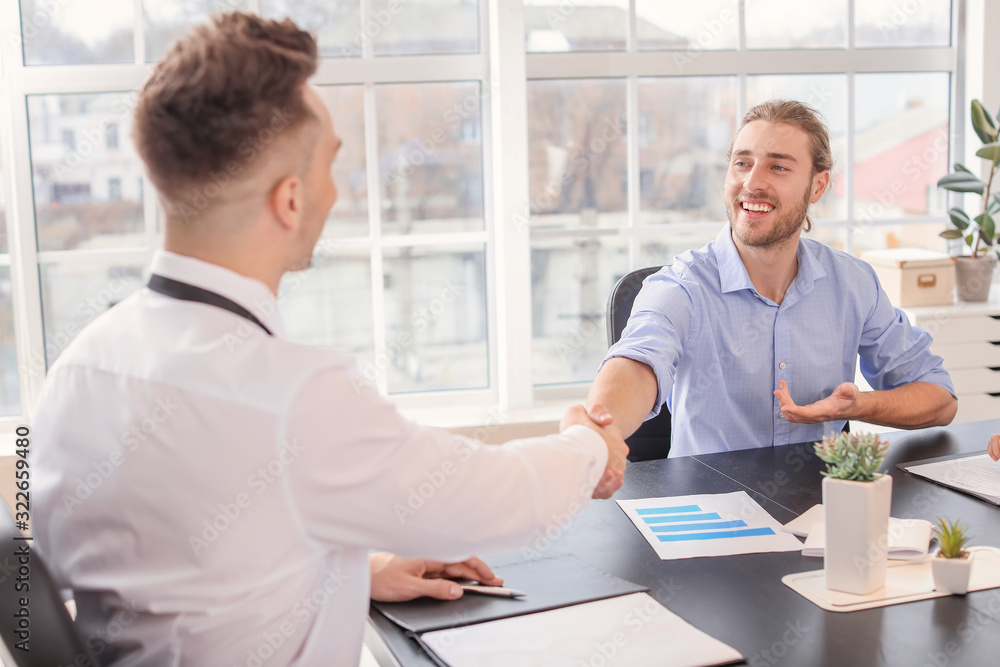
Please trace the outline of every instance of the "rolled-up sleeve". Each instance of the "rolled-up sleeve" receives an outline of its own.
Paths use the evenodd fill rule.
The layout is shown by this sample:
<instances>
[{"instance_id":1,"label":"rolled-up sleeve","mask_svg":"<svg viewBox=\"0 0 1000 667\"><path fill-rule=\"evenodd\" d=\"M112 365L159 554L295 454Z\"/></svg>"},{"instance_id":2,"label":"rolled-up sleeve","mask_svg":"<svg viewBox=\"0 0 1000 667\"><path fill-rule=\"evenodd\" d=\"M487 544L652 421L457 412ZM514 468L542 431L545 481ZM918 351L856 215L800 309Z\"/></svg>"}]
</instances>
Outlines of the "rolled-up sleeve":
<instances>
[{"instance_id":1,"label":"rolled-up sleeve","mask_svg":"<svg viewBox=\"0 0 1000 667\"><path fill-rule=\"evenodd\" d=\"M635 300L629 320L620 340L610 348L602 364L615 357L625 357L645 364L652 369L657 379L658 395L653 409L646 419L656 416L670 396L678 363L694 328L695 317L690 286L669 273L661 272L647 278Z\"/></svg>"}]
</instances>

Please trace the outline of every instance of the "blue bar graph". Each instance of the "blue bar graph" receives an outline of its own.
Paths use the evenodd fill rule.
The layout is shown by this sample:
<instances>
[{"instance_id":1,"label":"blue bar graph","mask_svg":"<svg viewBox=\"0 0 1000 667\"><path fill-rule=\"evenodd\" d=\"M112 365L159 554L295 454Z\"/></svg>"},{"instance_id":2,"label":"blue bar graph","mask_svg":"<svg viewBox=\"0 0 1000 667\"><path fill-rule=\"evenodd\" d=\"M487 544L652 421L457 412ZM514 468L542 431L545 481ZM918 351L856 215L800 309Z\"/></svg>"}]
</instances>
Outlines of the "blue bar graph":
<instances>
[{"instance_id":1,"label":"blue bar graph","mask_svg":"<svg viewBox=\"0 0 1000 667\"><path fill-rule=\"evenodd\" d=\"M734 520L730 521L724 521L688 524L661 525L650 527L654 533L677 532L703 531L711 529L734 528L745 527L748 525L742 520Z\"/></svg>"},{"instance_id":2,"label":"blue bar graph","mask_svg":"<svg viewBox=\"0 0 1000 667\"><path fill-rule=\"evenodd\" d=\"M660 542L673 542L703 540L769 535L773 535L776 533L769 527L761 528L748 528L743 530L712 532L689 533L669 535L657 535Z\"/></svg>"},{"instance_id":3,"label":"blue bar graph","mask_svg":"<svg viewBox=\"0 0 1000 667\"><path fill-rule=\"evenodd\" d=\"M665 516L643 517L643 520L647 525L665 523L704 520L720 520L721 518L716 512L710 512L712 513L688 514L673 516Z\"/></svg>"},{"instance_id":4,"label":"blue bar graph","mask_svg":"<svg viewBox=\"0 0 1000 667\"><path fill-rule=\"evenodd\" d=\"M656 508L650 508L636 509L637 514L642 515L681 513L700 512L701 510L698 505L688 505L686 506Z\"/></svg>"}]
</instances>

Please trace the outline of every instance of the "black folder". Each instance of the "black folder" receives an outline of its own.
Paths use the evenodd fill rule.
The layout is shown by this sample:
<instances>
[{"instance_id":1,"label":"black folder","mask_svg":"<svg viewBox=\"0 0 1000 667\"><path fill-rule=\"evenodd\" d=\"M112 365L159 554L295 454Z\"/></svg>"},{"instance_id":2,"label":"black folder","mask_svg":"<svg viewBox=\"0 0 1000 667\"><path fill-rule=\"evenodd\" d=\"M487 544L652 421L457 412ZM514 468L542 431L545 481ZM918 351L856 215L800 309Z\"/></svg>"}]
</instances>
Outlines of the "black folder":
<instances>
[{"instance_id":1,"label":"black folder","mask_svg":"<svg viewBox=\"0 0 1000 667\"><path fill-rule=\"evenodd\" d=\"M548 610L638 592L648 591L648 588L619 578L589 564L571 554L520 562L493 568L494 572L504 579L504 585L527 593L524 598L500 598L467 592L459 600L445 601L426 598L396 603L374 602L373 606L396 624L413 633L418 633L457 627Z\"/></svg>"}]
</instances>

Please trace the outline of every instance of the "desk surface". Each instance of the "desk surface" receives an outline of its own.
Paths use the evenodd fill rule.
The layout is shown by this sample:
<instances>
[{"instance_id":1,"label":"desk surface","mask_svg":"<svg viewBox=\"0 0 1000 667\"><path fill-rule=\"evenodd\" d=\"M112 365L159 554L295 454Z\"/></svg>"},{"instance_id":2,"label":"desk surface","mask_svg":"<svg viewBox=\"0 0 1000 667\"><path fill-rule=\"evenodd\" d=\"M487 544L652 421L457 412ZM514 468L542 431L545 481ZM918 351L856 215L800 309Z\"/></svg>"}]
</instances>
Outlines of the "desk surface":
<instances>
[{"instance_id":1,"label":"desk surface","mask_svg":"<svg viewBox=\"0 0 1000 667\"><path fill-rule=\"evenodd\" d=\"M540 536L532 555L544 556L571 553L611 573L646 586L661 603L697 627L738 649L751 665L903 665L910 667L996 664L1000 649L1000 589L847 613L826 612L780 583L783 575L822 568L822 559L804 557L797 552L661 561L613 500L593 502L571 525L550 541ZM616 499L746 491L783 524L820 502L823 465L808 444L631 463ZM1000 431L1000 419L918 431L888 434L892 444L886 466L893 479L892 517L936 519L939 514L961 518L973 527L973 544L1000 547L1000 508L902 472L895 464L963 452L983 452L991 434ZM371 623L402 666L433 666L432 662L390 622L373 609ZM523 559L521 552L486 558L494 566Z\"/></svg>"}]
</instances>

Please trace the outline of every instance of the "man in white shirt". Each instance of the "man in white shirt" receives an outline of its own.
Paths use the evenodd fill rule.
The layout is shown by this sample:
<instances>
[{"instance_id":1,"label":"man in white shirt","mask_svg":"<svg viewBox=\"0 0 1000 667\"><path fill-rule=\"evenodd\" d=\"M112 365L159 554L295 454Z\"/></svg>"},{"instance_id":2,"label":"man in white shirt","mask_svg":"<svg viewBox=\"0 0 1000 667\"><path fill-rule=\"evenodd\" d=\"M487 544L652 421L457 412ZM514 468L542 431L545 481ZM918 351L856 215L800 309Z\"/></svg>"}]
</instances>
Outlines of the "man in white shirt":
<instances>
[{"instance_id":1,"label":"man in white shirt","mask_svg":"<svg viewBox=\"0 0 1000 667\"><path fill-rule=\"evenodd\" d=\"M410 422L357 378L353 360L341 352L287 342L275 297L282 274L307 266L337 192L330 170L340 144L325 106L306 82L318 66L315 41L294 26L238 13L215 18L175 46L155 68L138 101L133 137L166 213L165 251L155 254L149 285L96 320L66 349L49 373L34 421L34 523L36 543L61 584L74 590L80 628L104 665L357 665L369 594L396 600L421 594L455 597L450 583L421 581L423 576L469 576L492 583L490 570L469 555L475 550L516 549L541 529L583 509L591 496L607 497L621 485L627 447L606 414L595 424L580 405L567 411L560 434L492 447ZM411 562L378 555L370 564L377 577L370 589L369 548L441 559Z\"/></svg>"}]
</instances>

